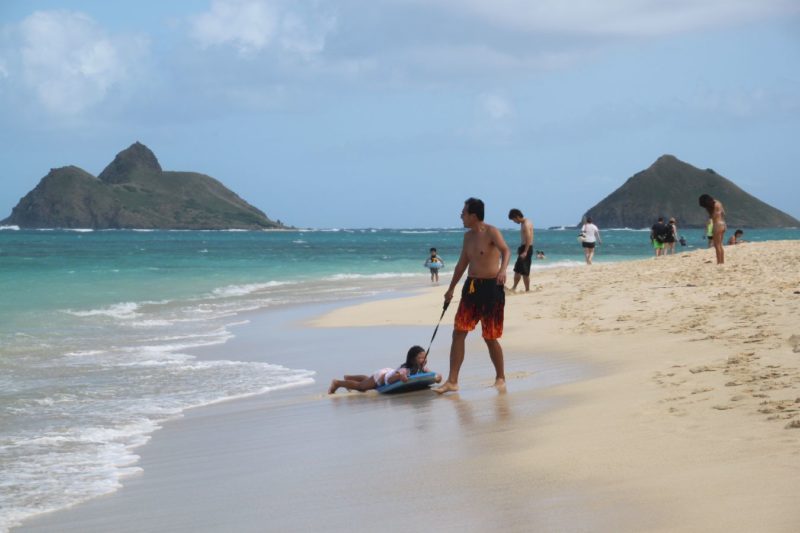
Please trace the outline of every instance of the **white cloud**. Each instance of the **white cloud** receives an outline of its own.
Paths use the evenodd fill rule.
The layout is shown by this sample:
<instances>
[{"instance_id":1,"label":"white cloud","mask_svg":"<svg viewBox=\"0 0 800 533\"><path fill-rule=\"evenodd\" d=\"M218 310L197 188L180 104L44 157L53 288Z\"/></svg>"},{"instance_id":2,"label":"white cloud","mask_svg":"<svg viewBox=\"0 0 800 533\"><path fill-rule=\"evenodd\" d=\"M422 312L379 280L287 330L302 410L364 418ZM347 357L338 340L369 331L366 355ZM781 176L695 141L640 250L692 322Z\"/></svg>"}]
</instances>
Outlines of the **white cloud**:
<instances>
[{"instance_id":1,"label":"white cloud","mask_svg":"<svg viewBox=\"0 0 800 533\"><path fill-rule=\"evenodd\" d=\"M231 44L235 46L239 51L245 54L263 49L272 42L277 31L279 15L274 7L263 1L231 0L215 0L208 11L192 18L192 35L203 47Z\"/></svg>"},{"instance_id":2,"label":"white cloud","mask_svg":"<svg viewBox=\"0 0 800 533\"><path fill-rule=\"evenodd\" d=\"M426 5L437 4L453 11L474 16L498 26L519 31L580 35L606 35L629 36L663 35L709 27L729 25L784 13L800 13L800 4L795 0L673 0L538 0L534 2L527 0L425 0ZM415 4L421 0L410 0Z\"/></svg>"},{"instance_id":3,"label":"white cloud","mask_svg":"<svg viewBox=\"0 0 800 533\"><path fill-rule=\"evenodd\" d=\"M485 113L494 120L500 120L509 117L512 112L512 107L509 101L504 97L498 94L485 94L481 96L481 106Z\"/></svg>"},{"instance_id":4,"label":"white cloud","mask_svg":"<svg viewBox=\"0 0 800 533\"><path fill-rule=\"evenodd\" d=\"M313 10L305 16L295 9L300 7L298 2L288 3L292 10L279 0L214 0L209 10L191 18L191 35L203 47L231 45L243 55L250 55L272 48L308 59L324 50L327 35L335 28L336 20L333 16L320 15Z\"/></svg>"},{"instance_id":5,"label":"white cloud","mask_svg":"<svg viewBox=\"0 0 800 533\"><path fill-rule=\"evenodd\" d=\"M111 89L127 80L130 72L147 48L147 42L142 39L127 39L110 36L85 14L63 11L42 11L33 13L19 24L20 47L19 51L23 82L32 90L41 104L52 113L67 115L75 115L104 100Z\"/></svg>"}]
</instances>

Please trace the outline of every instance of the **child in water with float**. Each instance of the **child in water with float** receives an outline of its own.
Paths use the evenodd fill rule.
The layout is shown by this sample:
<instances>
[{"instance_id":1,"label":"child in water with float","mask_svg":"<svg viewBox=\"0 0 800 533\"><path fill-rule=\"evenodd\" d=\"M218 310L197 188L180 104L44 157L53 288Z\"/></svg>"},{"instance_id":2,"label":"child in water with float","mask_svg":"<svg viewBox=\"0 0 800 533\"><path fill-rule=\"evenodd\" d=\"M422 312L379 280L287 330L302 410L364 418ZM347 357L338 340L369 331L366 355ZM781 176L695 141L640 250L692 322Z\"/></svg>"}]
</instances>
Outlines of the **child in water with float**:
<instances>
[{"instance_id":1,"label":"child in water with float","mask_svg":"<svg viewBox=\"0 0 800 533\"><path fill-rule=\"evenodd\" d=\"M439 279L439 269L443 268L444 264L440 257L438 256L436 248L430 248L430 257L425 261L424 266L430 270L431 278L431 282L438 283Z\"/></svg>"}]
</instances>

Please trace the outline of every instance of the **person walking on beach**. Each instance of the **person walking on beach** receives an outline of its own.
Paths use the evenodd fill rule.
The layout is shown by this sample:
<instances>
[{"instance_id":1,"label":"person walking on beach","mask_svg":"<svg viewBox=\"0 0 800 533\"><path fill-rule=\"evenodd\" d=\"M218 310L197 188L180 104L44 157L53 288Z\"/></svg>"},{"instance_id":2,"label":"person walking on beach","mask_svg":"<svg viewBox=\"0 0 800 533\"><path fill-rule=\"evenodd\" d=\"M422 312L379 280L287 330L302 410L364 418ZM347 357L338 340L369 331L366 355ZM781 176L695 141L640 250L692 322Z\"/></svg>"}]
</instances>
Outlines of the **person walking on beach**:
<instances>
[{"instance_id":1,"label":"person walking on beach","mask_svg":"<svg viewBox=\"0 0 800 533\"><path fill-rule=\"evenodd\" d=\"M723 246L724 234L727 228L725 218L725 212L723 204L708 194L704 194L699 197L699 205L705 208L711 218L713 232L712 237L713 245L715 249L717 264L724 264L724 248Z\"/></svg>"},{"instance_id":2,"label":"person walking on beach","mask_svg":"<svg viewBox=\"0 0 800 533\"><path fill-rule=\"evenodd\" d=\"M519 209L514 208L509 211L508 218L514 222L520 225L521 243L517 250L518 257L514 266L514 283L512 288L512 292L516 290L518 283L522 278L527 293L530 289L530 272L533 254L534 230L532 222L526 218Z\"/></svg>"},{"instance_id":3,"label":"person walking on beach","mask_svg":"<svg viewBox=\"0 0 800 533\"><path fill-rule=\"evenodd\" d=\"M457 391L459 372L464 359L466 335L481 321L482 332L496 375L494 386L501 391L505 390L505 382L503 352L498 339L502 336L505 299L504 287L507 267L510 259L510 251L498 228L484 223L484 202L475 198L470 198L465 201L461 214L462 224L469 230L464 234L462 250L448 289L444 296L446 304L452 300L455 288L466 270L467 274L455 319L450 354L450 369L446 382L434 390L439 394Z\"/></svg>"},{"instance_id":4,"label":"person walking on beach","mask_svg":"<svg viewBox=\"0 0 800 533\"><path fill-rule=\"evenodd\" d=\"M655 257L659 257L664 255L664 243L666 242L669 229L665 223L663 217L659 217L656 223L651 228L650 238L655 252Z\"/></svg>"},{"instance_id":5,"label":"person walking on beach","mask_svg":"<svg viewBox=\"0 0 800 533\"><path fill-rule=\"evenodd\" d=\"M591 266L595 251L596 245L602 242L600 238L600 233L598 228L595 224L594 226L592 217L587 217L585 222L581 228L582 242L581 242L585 257L586 264Z\"/></svg>"}]
</instances>

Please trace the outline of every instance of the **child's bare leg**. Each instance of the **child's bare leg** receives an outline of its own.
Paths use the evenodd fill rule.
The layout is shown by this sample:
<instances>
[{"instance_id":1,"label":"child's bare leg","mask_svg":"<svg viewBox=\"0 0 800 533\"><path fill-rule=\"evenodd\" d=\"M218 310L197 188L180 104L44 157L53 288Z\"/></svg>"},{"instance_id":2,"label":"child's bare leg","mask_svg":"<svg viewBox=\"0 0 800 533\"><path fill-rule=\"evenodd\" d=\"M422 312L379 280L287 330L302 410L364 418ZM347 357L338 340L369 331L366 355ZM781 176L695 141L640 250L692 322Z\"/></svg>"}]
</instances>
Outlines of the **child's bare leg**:
<instances>
[{"instance_id":1,"label":"child's bare leg","mask_svg":"<svg viewBox=\"0 0 800 533\"><path fill-rule=\"evenodd\" d=\"M333 380L329 393L334 393L339 388L343 387L349 390L355 390L360 392L364 392L368 390L375 389L377 385L373 377L369 376L359 376L362 377L366 377L366 379L360 380Z\"/></svg>"}]
</instances>

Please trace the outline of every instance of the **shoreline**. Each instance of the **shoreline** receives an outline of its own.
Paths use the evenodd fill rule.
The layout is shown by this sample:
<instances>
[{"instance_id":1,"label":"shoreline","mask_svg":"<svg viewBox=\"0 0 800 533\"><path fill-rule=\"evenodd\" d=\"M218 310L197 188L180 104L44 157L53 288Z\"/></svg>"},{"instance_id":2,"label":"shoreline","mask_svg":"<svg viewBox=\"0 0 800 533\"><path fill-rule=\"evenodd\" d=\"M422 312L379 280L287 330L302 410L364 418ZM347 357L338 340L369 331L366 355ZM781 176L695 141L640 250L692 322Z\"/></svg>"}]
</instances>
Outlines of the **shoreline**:
<instances>
[{"instance_id":1,"label":"shoreline","mask_svg":"<svg viewBox=\"0 0 800 533\"><path fill-rule=\"evenodd\" d=\"M244 530L353 529L347 518L368 504L379 516L388 516L406 501L421 509L411 523L383 523L388 530L435 524L446 530L484 530L498 525L512 531L549 530L637 531L734 530L795 531L800 523L795 496L800 485L800 428L794 428L800 396L800 330L792 322L800 313L800 242L747 243L729 251L725 267L712 265L713 249L669 257L536 272L531 293L508 296L504 342L509 394L499 395L489 387L494 374L478 334L469 335L460 392L431 400L432 394L417 393L389 400L374 393L325 395L329 376L352 371L366 372L401 359L407 345L429 341L447 285L421 289L418 294L346 305L320 304L321 317L305 308L281 311L285 323L270 323L266 312L238 331L236 339L208 351L221 353L235 345L255 357L263 347L265 330L275 332L294 368L302 359L319 362L315 385L188 410L182 418L167 423L139 453L144 474L128 479L117 493L62 511L30 519L13 531L152 530ZM451 305L433 346L431 368L446 375L448 337L454 312Z\"/></svg>"},{"instance_id":2,"label":"shoreline","mask_svg":"<svg viewBox=\"0 0 800 533\"><path fill-rule=\"evenodd\" d=\"M329 510L325 520L304 516L305 505L284 501L283 490L298 491L324 506L332 488L327 486L335 478L347 478L356 463L366 460L377 465L423 438L433 449L453 438L452 429L475 434L470 445L487 446L501 417L499 433L522 430L509 426L509 418L533 419L547 409L558 408L559 400L524 401L521 389L516 399L500 398L484 382L483 375L491 366L487 358L463 376L476 386L462 401L436 400L430 391L389 398L374 393L326 395L328 382L333 376L350 371L371 371L373 366L400 363L408 344L427 342L432 331L429 327L341 328L309 328L308 322L339 307L374 302L398 302L441 287L340 303L292 306L242 315L249 323L233 327L234 338L223 344L190 350L199 359L269 360L273 364L317 370L314 384L187 409L181 416L164 423L147 444L136 449L142 473L123 479L120 490L68 508L29 518L11 531L78 531L95 530L140 531L144 530L209 531L227 528L242 531L329 529L328 518L343 518L354 511L350 496L339 511ZM543 354L533 360L509 352L507 367L516 383L525 383L525 397L540 395L542 388L585 376L587 369L573 361L566 361ZM425 459L415 460L421 475L394 488L372 486L354 490L366 501L381 493L401 502L421 482L433 487L441 468L453 468L441 449ZM273 508L256 513L257 503L246 496L244 502L234 501L228 491L251 493L260 500L280 500L282 513ZM350 423L369 431L354 443L347 434L333 436L331 445L324 444L328 433ZM385 423L384 416L402 417L404 427L388 429L386 434L377 438L374 431ZM433 347L442 358L451 326L443 323ZM439 519L440 511L434 507L419 516L418 526ZM322 447L296 449L298 443L309 439L309 431ZM265 337L280 350L267 358L262 347ZM274 426L287 435L279 442L268 442L276 437L268 427ZM331 346L347 347L328 358L324 351ZM381 497L375 504L391 513L393 507ZM295 471L286 473L287 456L292 456ZM481 491L468 490L477 507ZM338 440L346 444L347 451L331 447ZM326 435L317 434L309 425L325 428ZM308 476L300 487L290 478ZM564 497L573 499L577 496L564 487ZM440 358L434 370L445 371ZM474 472L465 478L477 484ZM149 509L145 516L135 516L143 508ZM465 449L462 454L468 458L475 452ZM288 518L305 524L302 529ZM315 469L329 472L319 477ZM467 526L454 515L452 520ZM446 449L459 448L455 442ZM283 457L276 463L271 456Z\"/></svg>"}]
</instances>

